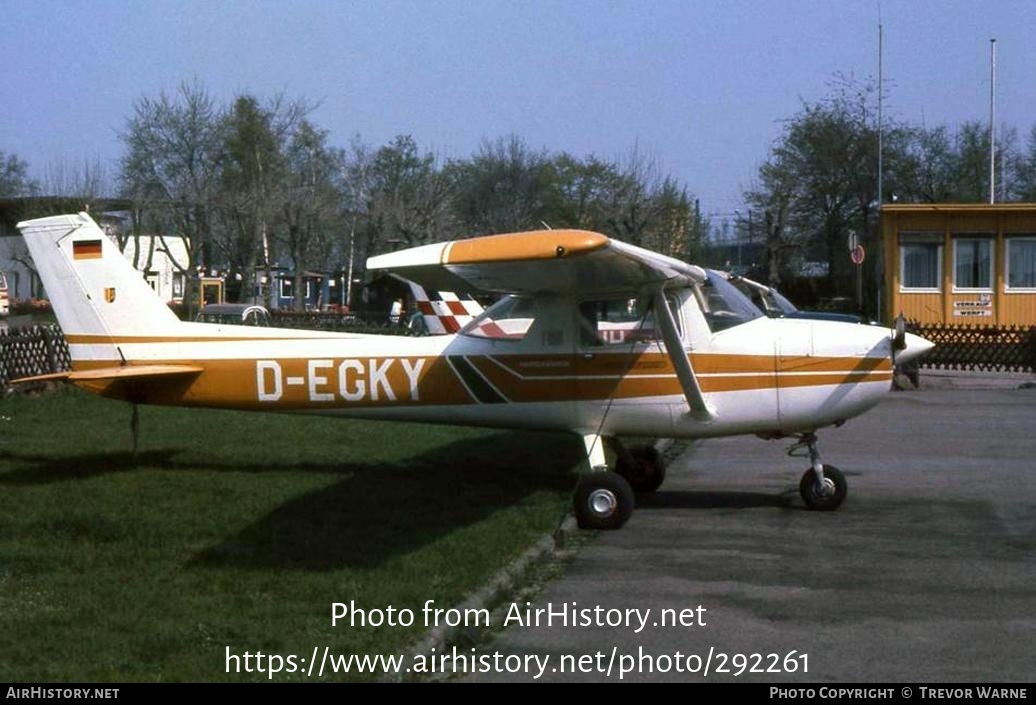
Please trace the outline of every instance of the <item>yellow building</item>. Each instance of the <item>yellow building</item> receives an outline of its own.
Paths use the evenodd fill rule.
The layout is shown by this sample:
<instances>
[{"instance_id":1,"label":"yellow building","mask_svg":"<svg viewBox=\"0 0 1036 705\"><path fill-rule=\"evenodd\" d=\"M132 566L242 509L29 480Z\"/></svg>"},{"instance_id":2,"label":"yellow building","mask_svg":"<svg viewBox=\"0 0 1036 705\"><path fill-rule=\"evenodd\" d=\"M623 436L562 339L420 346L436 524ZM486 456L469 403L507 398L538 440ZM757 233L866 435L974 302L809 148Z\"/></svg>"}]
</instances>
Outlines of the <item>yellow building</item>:
<instances>
[{"instance_id":1,"label":"yellow building","mask_svg":"<svg viewBox=\"0 0 1036 705\"><path fill-rule=\"evenodd\" d=\"M1036 326L1036 203L1003 203L997 204L890 204L881 208L881 233L884 250L886 319L890 320L899 314L923 324L967 324Z\"/></svg>"}]
</instances>

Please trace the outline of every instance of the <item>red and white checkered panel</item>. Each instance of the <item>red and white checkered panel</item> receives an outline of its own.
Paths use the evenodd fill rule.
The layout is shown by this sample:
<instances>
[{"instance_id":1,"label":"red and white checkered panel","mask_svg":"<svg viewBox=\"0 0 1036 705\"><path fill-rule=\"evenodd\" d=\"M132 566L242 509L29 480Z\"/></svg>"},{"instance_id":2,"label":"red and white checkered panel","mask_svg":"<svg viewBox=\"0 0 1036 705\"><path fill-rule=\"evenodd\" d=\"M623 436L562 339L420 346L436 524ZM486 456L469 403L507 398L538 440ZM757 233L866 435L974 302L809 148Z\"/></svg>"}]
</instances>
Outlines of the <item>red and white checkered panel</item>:
<instances>
[{"instance_id":1,"label":"red and white checkered panel","mask_svg":"<svg viewBox=\"0 0 1036 705\"><path fill-rule=\"evenodd\" d=\"M429 335L439 335L457 333L474 318L482 313L483 307L468 294L458 295L452 292L425 291L420 285L409 282L417 308L423 316Z\"/></svg>"}]
</instances>

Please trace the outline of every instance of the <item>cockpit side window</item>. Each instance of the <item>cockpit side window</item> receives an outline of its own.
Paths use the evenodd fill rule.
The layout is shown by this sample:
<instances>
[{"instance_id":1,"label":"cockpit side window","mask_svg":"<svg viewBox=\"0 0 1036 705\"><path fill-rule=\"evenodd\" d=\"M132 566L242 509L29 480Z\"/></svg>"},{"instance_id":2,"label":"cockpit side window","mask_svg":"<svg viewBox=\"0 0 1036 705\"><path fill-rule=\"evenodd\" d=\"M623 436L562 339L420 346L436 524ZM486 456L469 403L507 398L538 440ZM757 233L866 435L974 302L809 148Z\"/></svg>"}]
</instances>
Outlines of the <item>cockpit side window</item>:
<instances>
[{"instance_id":1,"label":"cockpit side window","mask_svg":"<svg viewBox=\"0 0 1036 705\"><path fill-rule=\"evenodd\" d=\"M585 347L607 346L638 342L648 342L656 339L654 315L650 305L650 299L643 297L621 298L584 301L579 304L580 343Z\"/></svg>"},{"instance_id":2,"label":"cockpit side window","mask_svg":"<svg viewBox=\"0 0 1036 705\"><path fill-rule=\"evenodd\" d=\"M643 296L631 296L584 301L579 304L579 337L582 347L593 347L656 342L661 336L657 326L651 297ZM678 331L681 327L681 318L679 314L679 300L670 294L666 299L676 319Z\"/></svg>"}]
</instances>

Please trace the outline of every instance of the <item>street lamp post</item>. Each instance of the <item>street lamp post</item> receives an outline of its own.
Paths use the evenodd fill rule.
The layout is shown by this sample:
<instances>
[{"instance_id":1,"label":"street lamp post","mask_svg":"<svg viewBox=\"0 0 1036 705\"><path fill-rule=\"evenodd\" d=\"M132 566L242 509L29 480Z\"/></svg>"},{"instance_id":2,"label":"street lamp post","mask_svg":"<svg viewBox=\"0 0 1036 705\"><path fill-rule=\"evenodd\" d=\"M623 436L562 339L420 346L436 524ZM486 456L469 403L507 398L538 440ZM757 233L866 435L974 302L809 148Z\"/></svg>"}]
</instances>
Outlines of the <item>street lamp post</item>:
<instances>
[{"instance_id":1,"label":"street lamp post","mask_svg":"<svg viewBox=\"0 0 1036 705\"><path fill-rule=\"evenodd\" d=\"M740 209L734 209L735 219L735 236L737 244L737 254L738 270L737 274L741 274L742 264L742 239L740 233Z\"/></svg>"}]
</instances>

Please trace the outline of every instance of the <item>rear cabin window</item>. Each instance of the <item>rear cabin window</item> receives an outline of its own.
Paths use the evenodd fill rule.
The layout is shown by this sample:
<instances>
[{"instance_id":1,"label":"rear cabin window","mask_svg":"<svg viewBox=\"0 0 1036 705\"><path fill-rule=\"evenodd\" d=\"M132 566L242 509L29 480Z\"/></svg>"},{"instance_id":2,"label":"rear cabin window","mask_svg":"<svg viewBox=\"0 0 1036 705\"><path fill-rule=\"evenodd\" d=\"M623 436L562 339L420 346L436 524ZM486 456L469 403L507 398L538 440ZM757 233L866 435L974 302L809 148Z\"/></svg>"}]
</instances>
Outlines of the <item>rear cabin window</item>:
<instances>
[{"instance_id":1,"label":"rear cabin window","mask_svg":"<svg viewBox=\"0 0 1036 705\"><path fill-rule=\"evenodd\" d=\"M521 340L525 338L533 324L536 316L535 299L515 296L507 296L490 307L463 328L459 334L477 338L500 340Z\"/></svg>"}]
</instances>

